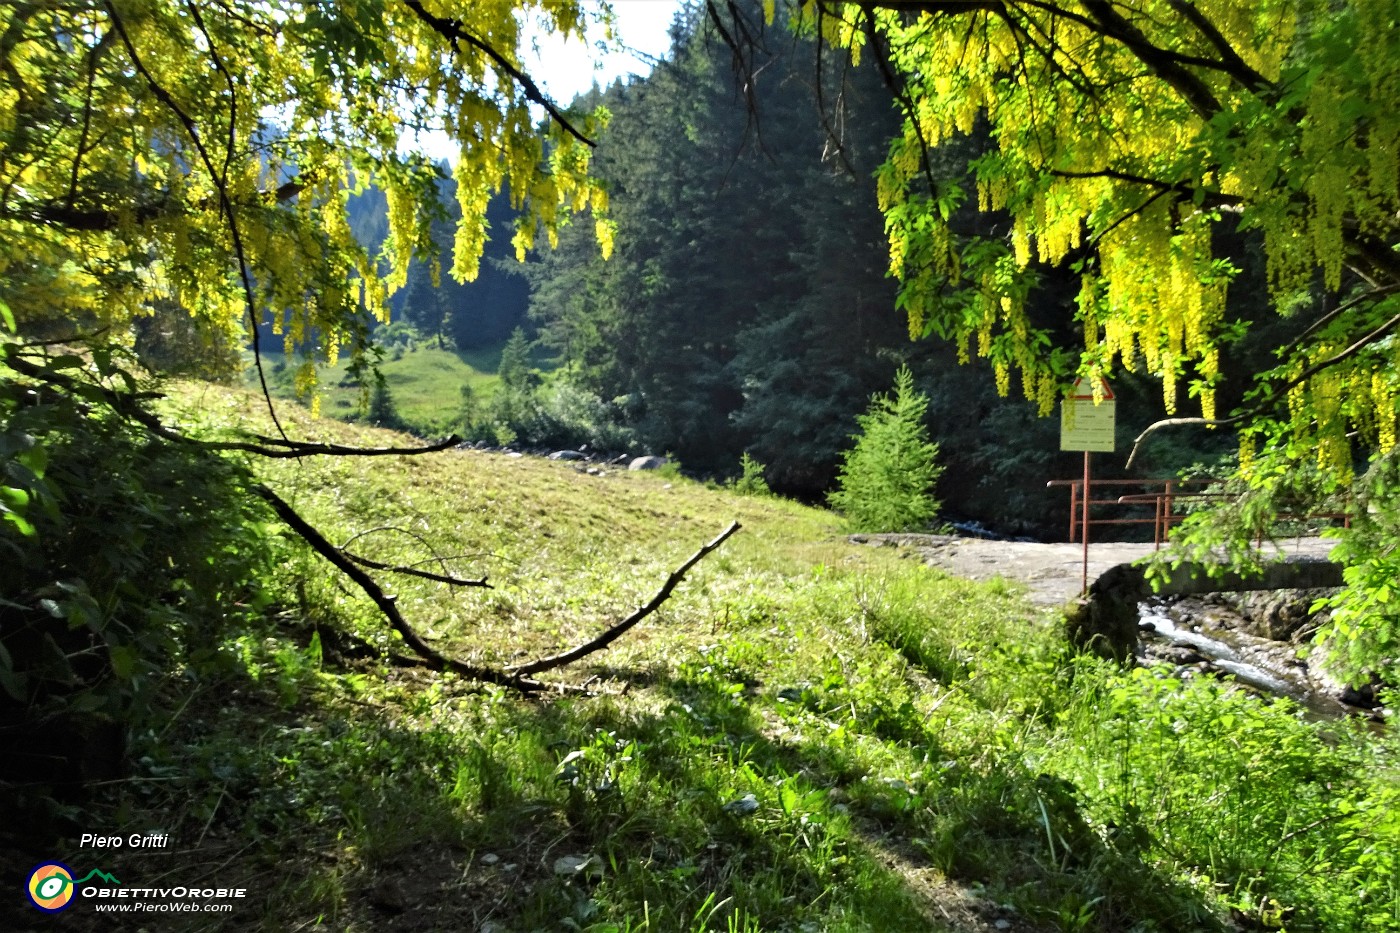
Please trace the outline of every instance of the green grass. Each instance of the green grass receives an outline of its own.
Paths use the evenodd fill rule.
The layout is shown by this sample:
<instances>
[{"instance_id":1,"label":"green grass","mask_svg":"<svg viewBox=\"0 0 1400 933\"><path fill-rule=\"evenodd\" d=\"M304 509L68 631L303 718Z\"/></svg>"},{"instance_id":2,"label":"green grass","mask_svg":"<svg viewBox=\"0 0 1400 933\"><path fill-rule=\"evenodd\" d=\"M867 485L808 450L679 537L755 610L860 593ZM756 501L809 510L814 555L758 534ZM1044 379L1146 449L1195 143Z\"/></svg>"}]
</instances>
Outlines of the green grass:
<instances>
[{"instance_id":1,"label":"green grass","mask_svg":"<svg viewBox=\"0 0 1400 933\"><path fill-rule=\"evenodd\" d=\"M465 351L442 349L423 339L410 348L387 349L379 368L386 381L403 425L421 436L437 436L460 431L461 388L468 385L480 403L490 399L499 383L496 376L501 354L501 347ZM323 416L351 422L362 418L367 397L363 389L348 380L348 360L343 359L336 364L318 370L318 392ZM275 395L286 400L294 399L293 376L301 362L280 352L264 350L261 357ZM550 361L536 353L535 365L549 367ZM249 381L257 382L250 361Z\"/></svg>"},{"instance_id":2,"label":"green grass","mask_svg":"<svg viewBox=\"0 0 1400 933\"><path fill-rule=\"evenodd\" d=\"M254 893L226 923L280 929L609 930L991 930L1003 918L1017 931L1316 930L1400 930L1400 829L1393 742L1338 724L1315 726L1287 703L1268 704L1217 682L1181 683L1154 669L1128 672L1066 653L1056 627L1008 587L957 580L887 550L847 544L836 516L777 499L746 496L651 474L588 475L562 463L466 451L429 457L257 463L258 472L331 538L372 559L488 576L494 588L461 590L410 578L389 580L407 616L439 650L480 664L511 664L579 643L644 602L686 556L736 518L745 529L696 568L661 611L606 651L551 676L587 691L528 699L389 661L407 653L362 596L306 550L280 538L275 610L264 628L230 633L216 663L194 663L171 681L168 722L136 740L137 774L112 788L88 823L127 832L162 826L179 842L182 877L216 878ZM209 434L260 417L254 399L206 386L183 387L178 421ZM320 421L290 406L282 414L292 436L379 445L397 439L381 431ZM143 883L177 865L124 851L103 865ZM88 861L69 838L52 856Z\"/></svg>"}]
</instances>

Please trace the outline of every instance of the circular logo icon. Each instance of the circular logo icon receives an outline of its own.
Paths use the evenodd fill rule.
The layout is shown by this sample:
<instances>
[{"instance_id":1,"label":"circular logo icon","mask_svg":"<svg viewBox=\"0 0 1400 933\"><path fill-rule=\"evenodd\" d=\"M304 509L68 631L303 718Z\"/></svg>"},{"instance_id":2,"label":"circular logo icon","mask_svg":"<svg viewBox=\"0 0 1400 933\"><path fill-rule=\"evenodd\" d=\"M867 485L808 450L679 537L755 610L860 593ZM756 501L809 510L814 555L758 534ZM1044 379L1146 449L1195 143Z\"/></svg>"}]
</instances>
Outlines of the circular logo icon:
<instances>
[{"instance_id":1,"label":"circular logo icon","mask_svg":"<svg viewBox=\"0 0 1400 933\"><path fill-rule=\"evenodd\" d=\"M37 866L30 875L27 886L27 892L31 901L37 909L50 913L57 913L70 906L75 894L72 870L62 863L50 862Z\"/></svg>"}]
</instances>

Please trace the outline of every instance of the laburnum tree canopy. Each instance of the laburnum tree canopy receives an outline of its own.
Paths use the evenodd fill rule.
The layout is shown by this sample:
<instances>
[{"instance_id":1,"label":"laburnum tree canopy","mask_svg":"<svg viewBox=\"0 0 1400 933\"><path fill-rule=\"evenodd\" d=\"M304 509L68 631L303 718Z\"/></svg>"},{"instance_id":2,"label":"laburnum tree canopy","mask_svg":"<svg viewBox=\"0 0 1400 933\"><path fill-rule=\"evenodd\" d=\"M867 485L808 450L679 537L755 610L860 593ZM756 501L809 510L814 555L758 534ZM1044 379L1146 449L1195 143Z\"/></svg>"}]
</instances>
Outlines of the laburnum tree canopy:
<instances>
[{"instance_id":1,"label":"laburnum tree canopy","mask_svg":"<svg viewBox=\"0 0 1400 933\"><path fill-rule=\"evenodd\" d=\"M1190 545L1197 553L1227 546L1247 560L1241 543L1270 512L1311 496L1350 489L1354 524L1340 551L1351 587L1333 601L1336 641L1352 668L1400 668L1400 621L1390 589L1396 576L1397 402L1400 392L1400 89L1400 9L1393 0L969 0L843 3L803 0L786 8L791 22L820 36L827 47L877 58L901 108L904 125L877 177L894 273L913 335L936 334L991 362L1004 393L1018 375L1026 396L1048 412L1069 378L1138 370L1160 378L1167 414L1176 414L1184 389L1200 414L1162 420L1232 428L1239 433L1242 504L1214 511L1234 523L1198 518ZM1263 264L1270 304L1289 323L1237 408L1217 411L1223 348L1249 326L1263 331L1269 322L1226 318L1231 280L1251 261ZM1038 269L1067 266L1082 277L1072 341L1028 315L1026 300ZM978 140L981 151L964 174L940 178L930 154L957 136ZM980 211L1003 220L993 237L960 227L974 198ZM729 3L731 40L742 51L748 34Z\"/></svg>"},{"instance_id":2,"label":"laburnum tree canopy","mask_svg":"<svg viewBox=\"0 0 1400 933\"><path fill-rule=\"evenodd\" d=\"M1262 430L1346 480L1360 448L1389 451L1396 442L1395 328L1400 322L1400 110L1400 33L1392 0L1285 0L1240 5L1229 0L1005 0L842 3L796 0L782 12L832 46L877 58L901 106L905 124L877 178L902 305L914 334L938 334L991 361L1004 391L1018 375L1026 395L1048 412L1068 376L1137 368L1160 376L1169 413L1185 390L1214 422L1222 343L1239 332L1225 325L1226 292L1240 259L1216 248L1223 230L1244 230L1261 242L1275 306L1308 322L1239 413L1247 460ZM408 145L420 131L441 130L460 148L454 171L460 210L453 273L471 278L483 249L488 198L504 188L524 211L514 238L520 252L553 235L568 208L592 207L604 253L611 240L604 189L587 174L600 115L566 114L541 93L521 63L525 25L572 35L603 13L575 2L384 0L344 3L114 1L7 4L0 14L0 296L20 323L61 318L117 325L149 312L153 294L168 295L211 329L241 330L264 316L324 357L361 347L388 291L403 286L413 254L437 264L431 241L437 168ZM1035 267L1072 264L1083 275L1076 322L1083 344L1065 347L1025 312ZM344 213L349 193L373 183L388 197L389 234L378 256L355 241ZM969 175L937 177L929 153L960 133L983 140ZM1006 219L997 237L960 235L960 207L971 200ZM739 40L740 6L711 0L709 16Z\"/></svg>"},{"instance_id":3,"label":"laburnum tree canopy","mask_svg":"<svg viewBox=\"0 0 1400 933\"><path fill-rule=\"evenodd\" d=\"M977 0L840 3L807 0L789 8L793 21L852 55L876 55L897 95L905 122L878 177L892 260L912 332L949 338L994 365L1003 392L1018 375L1026 395L1048 412L1069 374L1107 375L1119 367L1160 377L1167 411L1175 413L1183 390L1198 401L1202 420L1241 427L1246 465L1261 440L1315 460L1323 472L1346 481L1359 454L1390 451L1396 444L1397 346L1392 335L1400 320L1400 16L1394 0L1144 0ZM1218 248L1226 232L1243 231L1262 245L1272 305L1303 322L1240 411L1227 415L1216 410L1222 343L1238 334L1225 318L1227 289L1242 260ZM1025 300L1036 266L1071 265L1083 276L1075 323L1084 343L1067 346L1027 317ZM935 176L929 153L959 134L983 140L982 152L960 179ZM974 197L980 210L1005 216L1002 236L977 239L959 234L958 209Z\"/></svg>"},{"instance_id":4,"label":"laburnum tree canopy","mask_svg":"<svg viewBox=\"0 0 1400 933\"><path fill-rule=\"evenodd\" d=\"M605 252L610 238L605 191L587 174L593 138L605 114L568 114L543 95L521 63L529 32L580 35L605 12L569 0L448 3L437 0L365 0L303 3L260 0L77 0L63 3L17 2L0 6L0 302L21 329L41 330L58 322L117 333L150 310L155 295L173 298L208 330L243 335L266 319L311 358L364 349L371 319L384 317L386 294L405 284L411 256L439 264L430 226L444 211L435 195L439 169L415 150L420 133L440 131L456 146L455 181L460 210L452 272L461 279L474 278L486 239L486 206L493 194L507 189L521 213L513 241L520 253L549 238L568 210L591 207ZM370 184L385 192L389 234L378 256L356 242L346 218L346 199Z\"/></svg>"}]
</instances>

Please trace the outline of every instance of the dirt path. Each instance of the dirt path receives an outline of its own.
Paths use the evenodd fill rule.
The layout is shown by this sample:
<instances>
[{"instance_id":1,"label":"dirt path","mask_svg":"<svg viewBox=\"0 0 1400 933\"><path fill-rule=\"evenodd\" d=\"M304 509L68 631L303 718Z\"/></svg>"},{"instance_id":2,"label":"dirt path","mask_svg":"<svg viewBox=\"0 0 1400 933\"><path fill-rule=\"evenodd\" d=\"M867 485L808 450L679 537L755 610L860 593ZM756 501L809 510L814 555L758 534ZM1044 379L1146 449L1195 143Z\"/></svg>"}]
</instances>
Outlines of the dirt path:
<instances>
[{"instance_id":1,"label":"dirt path","mask_svg":"<svg viewBox=\"0 0 1400 933\"><path fill-rule=\"evenodd\" d=\"M998 577L1027 585L1029 601L1041 606L1058 607L1080 595L1084 571L1084 553L1082 544L998 541L943 535L905 534L851 535L852 542L884 546L906 547L916 550L925 562L956 576L982 581ZM1088 582L1092 582L1111 567L1136 560L1155 552L1152 543L1090 543L1088 561ZM1324 558L1335 543L1329 539L1300 538L1283 541L1277 549L1291 556Z\"/></svg>"}]
</instances>

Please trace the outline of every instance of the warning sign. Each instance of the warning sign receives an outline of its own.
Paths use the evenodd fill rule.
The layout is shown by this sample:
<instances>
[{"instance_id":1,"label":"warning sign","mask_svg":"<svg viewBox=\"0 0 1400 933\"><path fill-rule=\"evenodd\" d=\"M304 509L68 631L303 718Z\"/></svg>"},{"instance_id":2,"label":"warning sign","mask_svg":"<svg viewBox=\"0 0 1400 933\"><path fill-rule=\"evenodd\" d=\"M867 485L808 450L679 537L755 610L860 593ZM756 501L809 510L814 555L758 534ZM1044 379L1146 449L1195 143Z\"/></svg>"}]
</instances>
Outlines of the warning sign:
<instances>
[{"instance_id":1,"label":"warning sign","mask_svg":"<svg viewBox=\"0 0 1400 933\"><path fill-rule=\"evenodd\" d=\"M1069 397L1062 404L1060 449L1066 451L1111 452L1115 449L1115 397L1106 381L1101 381L1101 400L1095 405L1092 383L1082 378L1077 381Z\"/></svg>"}]
</instances>

